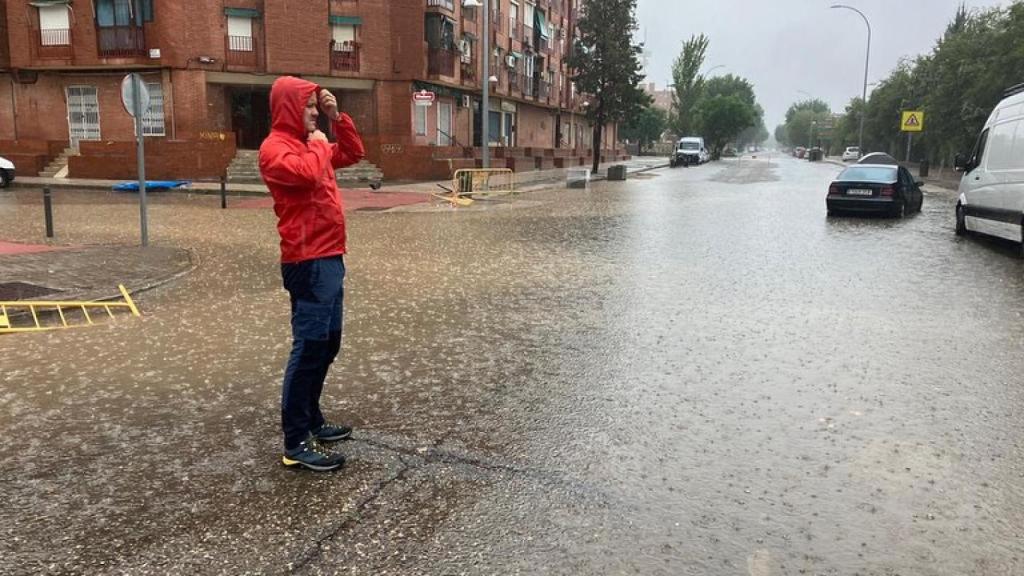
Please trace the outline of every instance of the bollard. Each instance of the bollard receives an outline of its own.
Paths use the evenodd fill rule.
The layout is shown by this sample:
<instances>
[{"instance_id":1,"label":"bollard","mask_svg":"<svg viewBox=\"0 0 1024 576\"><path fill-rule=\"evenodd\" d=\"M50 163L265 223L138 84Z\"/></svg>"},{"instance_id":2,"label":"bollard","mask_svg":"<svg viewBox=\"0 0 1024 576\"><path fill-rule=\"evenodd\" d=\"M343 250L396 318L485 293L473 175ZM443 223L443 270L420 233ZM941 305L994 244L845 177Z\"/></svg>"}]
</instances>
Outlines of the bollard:
<instances>
[{"instance_id":1,"label":"bollard","mask_svg":"<svg viewBox=\"0 0 1024 576\"><path fill-rule=\"evenodd\" d=\"M53 225L51 191L49 187L43 188L44 214L46 233L46 238L54 238Z\"/></svg>"},{"instance_id":2,"label":"bollard","mask_svg":"<svg viewBox=\"0 0 1024 576\"><path fill-rule=\"evenodd\" d=\"M227 205L226 204L226 176L222 175L220 178L220 185L221 207L222 209L226 209Z\"/></svg>"}]
</instances>

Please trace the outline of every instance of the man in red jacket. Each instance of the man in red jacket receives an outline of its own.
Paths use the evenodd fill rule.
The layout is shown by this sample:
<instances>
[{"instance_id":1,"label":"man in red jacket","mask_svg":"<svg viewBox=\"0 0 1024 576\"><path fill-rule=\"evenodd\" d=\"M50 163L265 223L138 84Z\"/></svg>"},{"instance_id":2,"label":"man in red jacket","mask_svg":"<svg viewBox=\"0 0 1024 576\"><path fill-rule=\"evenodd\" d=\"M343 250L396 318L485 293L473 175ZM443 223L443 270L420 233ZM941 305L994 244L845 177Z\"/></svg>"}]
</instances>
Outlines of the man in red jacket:
<instances>
[{"instance_id":1,"label":"man in red jacket","mask_svg":"<svg viewBox=\"0 0 1024 576\"><path fill-rule=\"evenodd\" d=\"M290 295L293 345L284 376L282 395L282 424L284 435L284 464L320 471L335 470L344 464L345 458L324 448L323 443L349 438L352 428L326 421L320 409L320 398L328 369L340 350L342 325L343 284L345 273L346 234L341 195L336 183L334 170L354 164L365 156L363 144L350 116L339 112L336 97L312 83L295 77L282 77L275 81L271 91L272 131L260 147L259 160L261 174L273 197L281 243L281 267L284 286ZM337 142L332 144L316 126L320 110L330 118Z\"/></svg>"}]
</instances>

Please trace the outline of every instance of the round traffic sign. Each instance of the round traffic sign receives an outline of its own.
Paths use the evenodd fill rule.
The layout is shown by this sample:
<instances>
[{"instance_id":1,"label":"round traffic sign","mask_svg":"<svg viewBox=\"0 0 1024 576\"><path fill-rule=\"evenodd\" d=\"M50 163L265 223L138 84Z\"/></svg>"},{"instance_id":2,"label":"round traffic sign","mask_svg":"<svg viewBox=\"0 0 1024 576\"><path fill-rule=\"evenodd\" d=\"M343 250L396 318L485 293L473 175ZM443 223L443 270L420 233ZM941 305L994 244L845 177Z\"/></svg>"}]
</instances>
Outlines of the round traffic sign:
<instances>
[{"instance_id":1,"label":"round traffic sign","mask_svg":"<svg viewBox=\"0 0 1024 576\"><path fill-rule=\"evenodd\" d=\"M121 100L124 107L128 114L133 117L135 116L135 103L134 96L135 94L133 77L139 76L139 80L137 85L139 90L139 97L141 101L141 108L144 112L149 107L150 101L150 96L145 83L139 75L134 73L130 73L123 78L121 85Z\"/></svg>"}]
</instances>

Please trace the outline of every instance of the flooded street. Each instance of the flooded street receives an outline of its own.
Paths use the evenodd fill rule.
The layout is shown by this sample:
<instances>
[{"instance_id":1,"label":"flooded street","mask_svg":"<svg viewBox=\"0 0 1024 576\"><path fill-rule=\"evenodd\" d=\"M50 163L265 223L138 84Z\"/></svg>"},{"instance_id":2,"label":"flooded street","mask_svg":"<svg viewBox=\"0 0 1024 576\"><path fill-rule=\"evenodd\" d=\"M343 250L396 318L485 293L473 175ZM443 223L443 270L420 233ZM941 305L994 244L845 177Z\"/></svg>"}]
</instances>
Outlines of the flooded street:
<instances>
[{"instance_id":1,"label":"flooded street","mask_svg":"<svg viewBox=\"0 0 1024 576\"><path fill-rule=\"evenodd\" d=\"M927 188L922 213L903 220L826 218L824 196L836 165L748 158L642 174L629 181L523 195L498 208L350 212L344 346L325 387L325 413L356 425L355 439L339 446L351 459L341 472L316 476L280 466L280 379L290 344L288 296L281 286L274 214L266 208L220 210L217 197L151 196L150 242L190 250L199 266L191 274L136 297L144 317L86 329L0 337L0 574L132 573L487 574L991 575L1024 573L1024 445L1020 428L1024 396L1024 265L1006 245L953 235L954 192ZM139 235L136 198L92 192L56 192L58 241L70 244L133 244ZM5 240L39 242L43 235L37 194L0 192Z\"/></svg>"}]
</instances>

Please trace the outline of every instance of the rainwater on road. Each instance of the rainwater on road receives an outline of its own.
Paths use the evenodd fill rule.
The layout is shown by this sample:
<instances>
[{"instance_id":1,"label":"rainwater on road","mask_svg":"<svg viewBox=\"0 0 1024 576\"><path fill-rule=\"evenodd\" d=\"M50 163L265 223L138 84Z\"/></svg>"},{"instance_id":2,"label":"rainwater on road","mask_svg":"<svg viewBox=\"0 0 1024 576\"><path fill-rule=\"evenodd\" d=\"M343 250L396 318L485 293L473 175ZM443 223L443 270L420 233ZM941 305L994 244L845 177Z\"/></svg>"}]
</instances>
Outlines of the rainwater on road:
<instances>
[{"instance_id":1,"label":"rainwater on road","mask_svg":"<svg viewBox=\"0 0 1024 576\"><path fill-rule=\"evenodd\" d=\"M85 329L1 338L0 349L0 574L114 574L510 574L943 575L1024 573L1024 452L1022 448L1024 265L1002 244L953 236L953 192L928 188L923 213L902 220L825 218L824 195L837 165L751 158L652 172L623 183L528 194L496 207L350 213L344 352L328 378L324 402L329 414L357 426L355 439L339 446L352 459L341 472L321 476L280 467L279 401L281 372L290 347L287 296L280 285L274 213L267 209L218 209L218 199L177 195L151 197L150 241L192 250L200 266L187 276L137 297L145 317ZM135 198L92 192L55 193L60 240L70 244L130 244L138 240ZM37 195L6 191L0 201L4 240L40 241Z\"/></svg>"}]
</instances>

